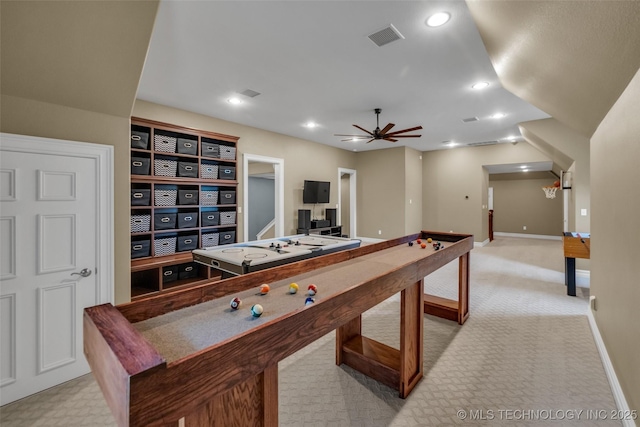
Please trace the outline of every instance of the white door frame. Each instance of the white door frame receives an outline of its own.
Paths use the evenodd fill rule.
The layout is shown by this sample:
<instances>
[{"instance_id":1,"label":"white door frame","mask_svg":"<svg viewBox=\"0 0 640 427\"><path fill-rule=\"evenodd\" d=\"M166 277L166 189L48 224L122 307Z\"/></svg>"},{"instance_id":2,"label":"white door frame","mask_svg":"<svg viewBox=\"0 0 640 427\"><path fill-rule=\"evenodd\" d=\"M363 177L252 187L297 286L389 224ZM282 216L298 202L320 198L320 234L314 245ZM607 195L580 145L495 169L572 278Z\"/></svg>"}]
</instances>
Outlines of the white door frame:
<instances>
[{"instance_id":1,"label":"white door frame","mask_svg":"<svg viewBox=\"0 0 640 427\"><path fill-rule=\"evenodd\" d=\"M97 165L96 172L98 183L96 207L97 216L96 221L97 226L95 238L98 243L96 265L96 305L106 303L115 303L114 273L114 259L113 176L114 163L113 158L114 147L106 145L21 135L4 133L0 133L0 148L4 151L38 154L57 155L65 157L73 157L94 159Z\"/></svg>"},{"instance_id":2,"label":"white door frame","mask_svg":"<svg viewBox=\"0 0 640 427\"><path fill-rule=\"evenodd\" d=\"M248 184L249 162L256 162L272 164L274 168L275 208L275 237L282 237L284 234L284 159L245 153L243 155L243 204L245 211L243 217L243 241L248 242L248 214L247 210L248 206Z\"/></svg>"},{"instance_id":3,"label":"white door frame","mask_svg":"<svg viewBox=\"0 0 640 427\"><path fill-rule=\"evenodd\" d=\"M344 168L338 168L338 208L337 217L341 219L341 212L342 208L341 197L342 192L341 185L342 175L346 174L350 175L349 186L349 206L350 208L349 213L350 229L348 235L352 238L356 238L357 234L356 209L356 170Z\"/></svg>"}]
</instances>

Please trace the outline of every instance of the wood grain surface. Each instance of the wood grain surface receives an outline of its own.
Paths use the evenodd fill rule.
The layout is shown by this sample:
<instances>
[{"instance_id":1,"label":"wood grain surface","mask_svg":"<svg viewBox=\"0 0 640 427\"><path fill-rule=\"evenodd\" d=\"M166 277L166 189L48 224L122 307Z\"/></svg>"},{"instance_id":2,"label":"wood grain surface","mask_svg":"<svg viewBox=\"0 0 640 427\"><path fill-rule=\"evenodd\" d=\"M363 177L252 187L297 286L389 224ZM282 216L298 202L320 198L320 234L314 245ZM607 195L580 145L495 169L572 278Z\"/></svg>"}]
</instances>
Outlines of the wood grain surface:
<instances>
[{"instance_id":1,"label":"wood grain surface","mask_svg":"<svg viewBox=\"0 0 640 427\"><path fill-rule=\"evenodd\" d=\"M171 293L148 298L120 306L88 309L84 312L90 327L85 328L85 337L90 344L85 350L95 376L105 378L115 372L114 381L98 381L105 394L115 396L110 404L119 424L138 426L162 423L169 425L183 417L192 416L199 417L206 416L206 406L236 387L248 387L244 405L251 407L252 396L263 386L253 381L285 358L329 332L357 318L364 312L397 293L422 282L425 276L470 251L473 246L473 236L424 231L396 239L319 257ZM141 336L131 324L253 288L264 282L269 283L330 266L370 254L385 270L363 281L354 274L340 291L309 306L284 314L172 362L165 363L162 355ZM392 249L418 237L429 237L450 243L440 251L414 249L410 259L402 261L402 254ZM400 369L416 376L417 363ZM277 396L274 414L266 414L264 419L277 422ZM407 346L419 346L415 337L405 337ZM273 412L274 404L272 400L264 409ZM389 260L382 255L386 248L391 250ZM119 396L129 389L128 399ZM128 424L122 420L128 411ZM271 376L266 381L278 383Z\"/></svg>"}]
</instances>

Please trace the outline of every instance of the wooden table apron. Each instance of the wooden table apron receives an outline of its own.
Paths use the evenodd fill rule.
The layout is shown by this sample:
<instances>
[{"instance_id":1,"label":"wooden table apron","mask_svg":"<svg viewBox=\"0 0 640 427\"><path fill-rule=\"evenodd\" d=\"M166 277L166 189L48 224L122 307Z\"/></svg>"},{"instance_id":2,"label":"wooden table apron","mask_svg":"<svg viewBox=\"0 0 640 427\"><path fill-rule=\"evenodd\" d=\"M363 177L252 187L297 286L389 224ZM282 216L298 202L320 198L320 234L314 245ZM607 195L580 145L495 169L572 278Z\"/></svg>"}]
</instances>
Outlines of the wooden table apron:
<instances>
[{"instance_id":1,"label":"wooden table apron","mask_svg":"<svg viewBox=\"0 0 640 427\"><path fill-rule=\"evenodd\" d=\"M468 235L422 231L421 233L261 271L169 294L164 294L116 307L107 304L86 309L84 316L85 354L118 424L124 426L177 425L179 419L185 417L185 425L241 425L248 420L229 419L229 404L237 397L250 401L254 408L235 408L230 414L259 418L251 420L252 425L277 425L277 363L338 327L336 363L344 362L358 345L376 343L364 337L358 342L360 314L401 291L401 340L399 376L403 383L396 387L405 398L422 376L422 285L424 277L455 259L465 260L468 286L468 255L473 246L473 237ZM390 268L385 273L365 282L349 283L343 290L301 310L286 314L226 340L169 363L132 324L159 315L250 289L264 282L269 283L387 249L427 235L448 243L445 249L433 251L430 247L419 260ZM354 367L361 370L373 369L360 356Z\"/></svg>"}]
</instances>

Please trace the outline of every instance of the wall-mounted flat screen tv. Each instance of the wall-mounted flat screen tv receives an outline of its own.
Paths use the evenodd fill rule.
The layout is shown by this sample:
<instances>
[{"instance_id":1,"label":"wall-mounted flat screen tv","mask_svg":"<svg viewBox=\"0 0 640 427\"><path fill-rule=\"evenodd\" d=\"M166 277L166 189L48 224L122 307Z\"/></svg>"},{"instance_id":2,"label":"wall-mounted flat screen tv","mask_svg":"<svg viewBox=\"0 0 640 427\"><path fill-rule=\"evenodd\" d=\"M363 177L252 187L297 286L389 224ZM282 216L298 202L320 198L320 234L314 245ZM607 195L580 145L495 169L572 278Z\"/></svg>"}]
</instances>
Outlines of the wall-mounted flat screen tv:
<instances>
[{"instance_id":1,"label":"wall-mounted flat screen tv","mask_svg":"<svg viewBox=\"0 0 640 427\"><path fill-rule=\"evenodd\" d=\"M329 203L330 193L330 182L304 180L303 199L303 203L310 204Z\"/></svg>"}]
</instances>

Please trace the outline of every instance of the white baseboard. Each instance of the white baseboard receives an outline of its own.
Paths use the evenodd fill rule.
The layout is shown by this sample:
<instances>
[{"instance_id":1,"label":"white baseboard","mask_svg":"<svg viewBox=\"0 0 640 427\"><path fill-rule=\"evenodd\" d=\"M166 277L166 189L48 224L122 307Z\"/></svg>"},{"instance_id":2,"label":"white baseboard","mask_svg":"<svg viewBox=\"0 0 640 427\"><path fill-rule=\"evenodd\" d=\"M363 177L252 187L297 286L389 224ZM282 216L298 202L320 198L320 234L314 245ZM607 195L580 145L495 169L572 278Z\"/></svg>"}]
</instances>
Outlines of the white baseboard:
<instances>
[{"instance_id":1,"label":"white baseboard","mask_svg":"<svg viewBox=\"0 0 640 427\"><path fill-rule=\"evenodd\" d=\"M376 243L381 242L386 240L387 239L383 239L364 237L356 237L356 239L358 239L366 243Z\"/></svg>"},{"instance_id":2,"label":"white baseboard","mask_svg":"<svg viewBox=\"0 0 640 427\"><path fill-rule=\"evenodd\" d=\"M482 242L474 242L474 247L482 247L488 245L490 241L488 238Z\"/></svg>"},{"instance_id":3,"label":"white baseboard","mask_svg":"<svg viewBox=\"0 0 640 427\"><path fill-rule=\"evenodd\" d=\"M579 277L590 278L590 270L586 270L576 269L576 277Z\"/></svg>"},{"instance_id":4,"label":"white baseboard","mask_svg":"<svg viewBox=\"0 0 640 427\"><path fill-rule=\"evenodd\" d=\"M514 233L498 232L494 232L494 236L511 237L527 238L540 239L558 240L562 240L562 236L539 235L531 234Z\"/></svg>"},{"instance_id":5,"label":"white baseboard","mask_svg":"<svg viewBox=\"0 0 640 427\"><path fill-rule=\"evenodd\" d=\"M617 409L623 413L630 413L630 409L623 392L608 354L607 350L600 333L591 308L587 308L587 315L596 346L598 350L607 378L608 379ZM625 427L636 427L635 420L622 420L622 425Z\"/></svg>"}]
</instances>

